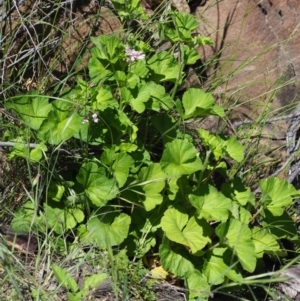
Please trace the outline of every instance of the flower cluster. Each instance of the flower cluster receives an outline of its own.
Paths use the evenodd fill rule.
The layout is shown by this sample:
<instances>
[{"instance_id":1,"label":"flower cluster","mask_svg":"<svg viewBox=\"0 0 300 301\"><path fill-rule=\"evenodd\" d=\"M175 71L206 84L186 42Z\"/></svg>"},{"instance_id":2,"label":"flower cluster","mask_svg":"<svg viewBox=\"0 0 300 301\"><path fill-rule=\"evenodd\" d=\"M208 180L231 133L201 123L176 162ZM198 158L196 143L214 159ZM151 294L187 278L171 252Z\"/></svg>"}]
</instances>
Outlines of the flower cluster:
<instances>
[{"instance_id":1,"label":"flower cluster","mask_svg":"<svg viewBox=\"0 0 300 301\"><path fill-rule=\"evenodd\" d=\"M99 120L97 115L95 112L92 116L93 120L94 123L98 123Z\"/></svg>"},{"instance_id":2,"label":"flower cluster","mask_svg":"<svg viewBox=\"0 0 300 301\"><path fill-rule=\"evenodd\" d=\"M92 117L94 123L98 123L99 121L98 117L96 113L95 112L92 116ZM86 117L82 122L83 123L89 123L89 121Z\"/></svg>"},{"instance_id":3,"label":"flower cluster","mask_svg":"<svg viewBox=\"0 0 300 301\"><path fill-rule=\"evenodd\" d=\"M125 52L128 57L126 60L128 62L132 62L137 60L141 60L145 58L145 54L142 53L142 52L132 49L131 49L128 47L126 47Z\"/></svg>"}]
</instances>

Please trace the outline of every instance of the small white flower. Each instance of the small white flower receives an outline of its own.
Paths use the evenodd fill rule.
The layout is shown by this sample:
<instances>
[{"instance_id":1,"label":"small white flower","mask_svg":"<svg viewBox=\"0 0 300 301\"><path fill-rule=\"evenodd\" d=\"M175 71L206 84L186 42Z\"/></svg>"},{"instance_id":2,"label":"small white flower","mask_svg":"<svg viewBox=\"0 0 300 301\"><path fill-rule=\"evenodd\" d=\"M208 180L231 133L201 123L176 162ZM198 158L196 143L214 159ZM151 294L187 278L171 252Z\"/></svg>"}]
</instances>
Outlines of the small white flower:
<instances>
[{"instance_id":1,"label":"small white flower","mask_svg":"<svg viewBox=\"0 0 300 301\"><path fill-rule=\"evenodd\" d=\"M88 119L84 119L82 122L83 124L88 123L89 123L89 120Z\"/></svg>"},{"instance_id":2,"label":"small white flower","mask_svg":"<svg viewBox=\"0 0 300 301\"><path fill-rule=\"evenodd\" d=\"M92 116L94 122L96 123L100 122L99 121L98 117L96 113L95 112Z\"/></svg>"},{"instance_id":3,"label":"small white flower","mask_svg":"<svg viewBox=\"0 0 300 301\"><path fill-rule=\"evenodd\" d=\"M145 54L139 51L132 49L131 49L128 47L126 47L125 52L128 57L126 60L128 62L133 62L133 61L145 59Z\"/></svg>"}]
</instances>

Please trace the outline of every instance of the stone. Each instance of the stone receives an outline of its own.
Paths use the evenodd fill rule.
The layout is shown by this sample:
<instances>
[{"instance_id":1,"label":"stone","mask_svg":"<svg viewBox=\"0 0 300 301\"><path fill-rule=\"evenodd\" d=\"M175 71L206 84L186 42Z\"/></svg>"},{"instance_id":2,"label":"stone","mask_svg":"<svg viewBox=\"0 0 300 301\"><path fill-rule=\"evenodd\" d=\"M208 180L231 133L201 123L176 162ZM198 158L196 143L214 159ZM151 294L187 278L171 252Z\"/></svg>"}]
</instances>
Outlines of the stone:
<instances>
[{"instance_id":1,"label":"stone","mask_svg":"<svg viewBox=\"0 0 300 301\"><path fill-rule=\"evenodd\" d=\"M210 36L216 45L210 48L206 47L200 51L204 61L211 64L213 58L221 59L216 64L212 64L209 71L210 77L209 85L216 80L219 94L225 93L229 97L234 97L251 109L250 115L254 114L256 118L256 105L260 106L261 100L268 100L272 93L277 92L274 99L274 109L293 103L297 97L297 88L300 84L300 65L299 52L300 36L297 31L300 18L300 1L294 0L283 1L279 0L229 1L215 1L209 0L204 7L199 6L195 14L199 21L198 33L204 36Z\"/></svg>"},{"instance_id":2,"label":"stone","mask_svg":"<svg viewBox=\"0 0 300 301\"><path fill-rule=\"evenodd\" d=\"M295 265L297 266L292 266L283 271L278 275L281 277L287 277L287 281L281 282L278 286L278 290L281 291L287 296L293 300L300 301L300 265Z\"/></svg>"},{"instance_id":3,"label":"stone","mask_svg":"<svg viewBox=\"0 0 300 301\"><path fill-rule=\"evenodd\" d=\"M198 6L194 13L199 23L198 34L211 37L216 45L210 47L206 46L199 50L207 70L208 78L203 88L213 92L217 102L222 105L226 105L231 113L226 116L232 123L236 120L256 120L261 116L267 119L276 116L293 113L299 101L300 93L300 66L299 51L300 37L298 28L300 23L300 0L253 0L249 1L235 0L230 1L210 0L203 6ZM285 150L286 136L290 121L283 120L270 123L263 130L260 146L264 146L269 161L269 154L279 157L279 162L286 153L279 150ZM248 127L245 131L249 138L251 131Z\"/></svg>"}]
</instances>

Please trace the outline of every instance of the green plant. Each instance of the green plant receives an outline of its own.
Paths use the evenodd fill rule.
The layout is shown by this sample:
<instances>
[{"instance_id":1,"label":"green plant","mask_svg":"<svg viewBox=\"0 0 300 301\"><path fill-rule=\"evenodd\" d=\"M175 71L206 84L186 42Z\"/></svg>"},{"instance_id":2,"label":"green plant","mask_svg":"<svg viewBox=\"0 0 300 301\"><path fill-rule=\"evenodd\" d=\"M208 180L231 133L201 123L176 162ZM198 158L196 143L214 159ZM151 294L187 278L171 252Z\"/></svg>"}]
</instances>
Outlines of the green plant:
<instances>
[{"instance_id":1,"label":"green plant","mask_svg":"<svg viewBox=\"0 0 300 301\"><path fill-rule=\"evenodd\" d=\"M97 288L100 285L108 278L107 274L103 273L94 274L85 278L83 284L84 285L80 288L77 284L73 277L67 272L67 270L56 265L53 265L52 268L53 272L59 283L61 285L67 289L68 291L67 295L69 301L79 301L84 300L85 297L87 297L91 289Z\"/></svg>"},{"instance_id":2,"label":"green plant","mask_svg":"<svg viewBox=\"0 0 300 301\"><path fill-rule=\"evenodd\" d=\"M6 103L6 109L12 109L18 114L24 125L19 137L26 137L23 143L15 145L11 155L28 159L33 164L39 164L52 173L40 175L49 179L44 190L45 201L40 208L31 200L17 211L12 224L15 229L29 230L33 227L45 233L49 228L58 235L73 233L83 243L104 249L119 246L135 259L157 248L163 268L184 280L189 292L189 299L207 300L213 287L231 281L242 284L245 273L254 273L257 262L264 254L275 257L286 256L279 239L286 239L297 243L297 232L293 219L284 211L299 193L293 186L282 180L271 178L259 181L260 195L256 196L244 184L238 173L230 173L231 162L243 162L244 148L234 136L217 135L200 128L193 134L185 122L196 119L204 119L211 116L225 117L224 109L216 104L211 94L200 89L190 88L185 91L181 90L186 76L185 66L194 64L199 58L194 46L212 43L208 38L191 36L198 24L192 16L171 11L164 22L159 25L159 45L165 41L171 42L172 46L169 51L156 51L140 39L121 40L113 36L102 36L91 38L95 46L91 51L91 58L88 65L90 79L78 77L76 86L55 96L47 96L35 91L11 98ZM86 291L81 292L68 276L68 290L82 298ZM53 156L58 151L55 161L59 168L52 170ZM28 141L37 143L31 151L28 145ZM56 275L66 272L55 266Z\"/></svg>"}]
</instances>

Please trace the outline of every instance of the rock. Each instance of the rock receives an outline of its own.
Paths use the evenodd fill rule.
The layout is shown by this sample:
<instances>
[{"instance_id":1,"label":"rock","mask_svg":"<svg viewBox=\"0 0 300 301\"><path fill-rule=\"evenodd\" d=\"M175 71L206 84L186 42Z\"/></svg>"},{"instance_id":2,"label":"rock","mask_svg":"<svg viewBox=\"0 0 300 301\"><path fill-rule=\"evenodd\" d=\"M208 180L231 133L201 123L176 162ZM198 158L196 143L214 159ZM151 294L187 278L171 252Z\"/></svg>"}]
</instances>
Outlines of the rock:
<instances>
[{"instance_id":1,"label":"rock","mask_svg":"<svg viewBox=\"0 0 300 301\"><path fill-rule=\"evenodd\" d=\"M203 36L210 36L216 45L211 47L206 46L199 50L205 64L210 66L207 72L209 76L204 88L213 90L219 104L227 104L232 111L232 116L228 116L231 121L249 119L255 120L262 114L267 114L265 118L286 114L294 111L300 96L300 66L299 51L300 37L298 28L300 21L300 0L255 0L249 1L235 0L229 1L209 0L204 7L198 6L195 13L199 21L198 33ZM260 146L264 145L265 151L272 155L272 159L279 162L286 152L279 153L278 149L285 149L286 137L289 121L284 120L273 122L264 128L264 140ZM248 127L245 131L251 132Z\"/></svg>"},{"instance_id":2,"label":"rock","mask_svg":"<svg viewBox=\"0 0 300 301\"><path fill-rule=\"evenodd\" d=\"M277 108L292 103L298 95L297 89L300 84L300 63L298 47L300 41L300 37L297 33L300 16L299 12L300 6L300 1L294 0L283 1L279 0L268 0L246 1L236 0L234 1L208 1L204 7L197 7L196 16L200 16L199 21L199 33L204 36L209 36L215 41L215 46L210 48L206 47L200 51L205 62L209 62L212 58L217 56L220 60L210 68L211 81L216 75L220 78L217 85L220 94L225 93L229 96L241 99L240 102L244 102L245 106L250 108L253 115L257 117L256 112L262 109L256 107L262 99L267 100L277 90L273 106ZM281 78L282 82L276 82Z\"/></svg>"},{"instance_id":3,"label":"rock","mask_svg":"<svg viewBox=\"0 0 300 301\"><path fill-rule=\"evenodd\" d=\"M279 284L278 289L284 293L287 297L292 298L292 300L300 301L300 267L298 264L297 266L293 266L288 268L279 274L280 277L288 277L288 280Z\"/></svg>"}]
</instances>

